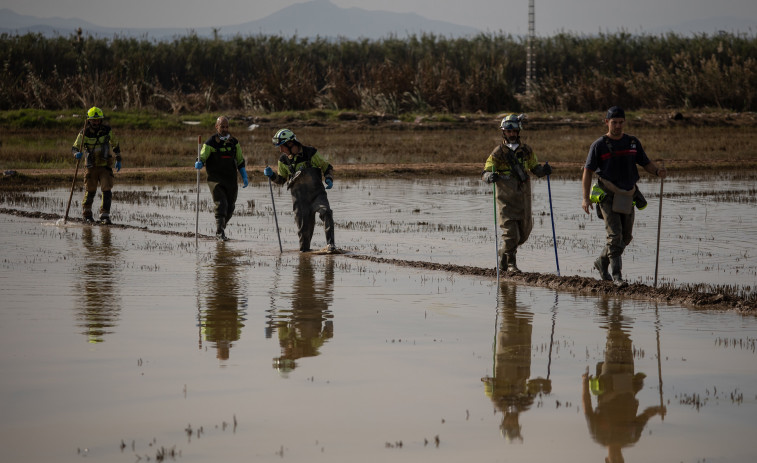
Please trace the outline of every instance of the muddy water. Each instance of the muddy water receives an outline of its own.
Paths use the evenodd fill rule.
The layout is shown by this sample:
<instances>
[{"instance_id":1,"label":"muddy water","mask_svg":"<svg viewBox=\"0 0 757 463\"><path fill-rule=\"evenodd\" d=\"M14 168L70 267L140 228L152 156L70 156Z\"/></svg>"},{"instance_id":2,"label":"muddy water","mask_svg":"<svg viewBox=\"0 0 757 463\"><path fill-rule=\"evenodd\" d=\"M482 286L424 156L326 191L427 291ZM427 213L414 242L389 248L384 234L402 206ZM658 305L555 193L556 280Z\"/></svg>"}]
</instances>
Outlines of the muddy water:
<instances>
[{"instance_id":1,"label":"muddy water","mask_svg":"<svg viewBox=\"0 0 757 463\"><path fill-rule=\"evenodd\" d=\"M750 440L757 421L756 351L757 319L732 313L706 312L629 300L596 298L457 275L358 261L347 256L299 255L287 195L275 192L285 254L279 256L267 184L243 189L227 243L202 240L196 250L194 238L160 235L149 230L194 230L193 187L126 188L114 207L114 219L150 229L64 226L0 214L3 257L0 261L0 394L3 398L0 438L4 461L130 461L165 458L180 461L463 461L598 461L620 454L628 461L753 461L757 454ZM479 183L463 180L342 182L329 194L338 223L337 243L352 252L406 259L488 266L494 254L491 196ZM704 182L666 182L671 212L665 214L660 269L666 281L754 286L755 204L747 199L724 203L704 194L713 188ZM564 181L551 182L562 274L584 274L601 241L602 224L579 211L577 183ZM650 206L642 213L626 265L628 277L646 280L654 269L657 199L649 193ZM550 215L537 215L534 234L519 255L521 266L531 271L554 272ZM3 207L54 212L66 209L64 190L4 199ZM549 210L545 182L536 184L534 211ZM201 233L212 234L210 212L202 211ZM313 246L325 244L319 229ZM732 191L749 190L735 181Z\"/></svg>"},{"instance_id":2,"label":"muddy water","mask_svg":"<svg viewBox=\"0 0 757 463\"><path fill-rule=\"evenodd\" d=\"M624 276L630 281L653 285L656 266L659 284L728 286L743 294L753 292L757 286L757 193L754 186L754 175L735 179L733 175L668 179L663 186L663 205L658 258L657 245L660 183L641 181L640 188L650 202L645 210L637 211L634 238L624 256ZM337 225L337 241L340 247L359 253L394 258L492 268L496 265L492 190L477 179L445 179L410 181L386 179L338 182L329 196ZM605 243L604 223L594 214L586 215L580 207L580 181L559 179L550 181L552 208L546 179L535 181L533 200L534 228L530 238L518 251L519 266L526 271L556 274L558 263L561 275L597 276L591 265ZM114 198L113 221L160 230L195 232L195 191L193 184L150 187L118 186ZM277 252L278 242L272 214L271 194L267 183L258 183L240 191L236 215L226 232L235 239L245 241L253 253ZM63 214L70 191L60 189L1 198L0 207ZM274 187L274 199L279 217L283 247L292 251L298 247L289 194L282 188ZM213 235L212 204L203 183L201 193L200 234ZM325 246L320 227L314 235L313 247ZM554 213L554 223L557 240L557 263L554 254L551 209ZM78 191L71 207L72 215L79 215Z\"/></svg>"}]
</instances>

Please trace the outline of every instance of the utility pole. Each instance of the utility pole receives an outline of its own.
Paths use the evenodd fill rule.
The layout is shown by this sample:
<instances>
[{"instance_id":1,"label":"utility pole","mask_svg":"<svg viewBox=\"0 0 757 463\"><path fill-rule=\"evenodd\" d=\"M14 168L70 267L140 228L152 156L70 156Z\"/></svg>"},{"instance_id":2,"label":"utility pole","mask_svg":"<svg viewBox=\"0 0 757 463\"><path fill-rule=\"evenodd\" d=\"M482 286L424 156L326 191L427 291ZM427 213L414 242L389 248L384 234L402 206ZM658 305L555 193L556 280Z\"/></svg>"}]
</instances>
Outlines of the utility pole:
<instances>
[{"instance_id":1,"label":"utility pole","mask_svg":"<svg viewBox=\"0 0 757 463\"><path fill-rule=\"evenodd\" d=\"M534 51L535 33L535 5L534 7L535 0L529 0L528 19L528 29L527 52L526 75L526 91L528 94L532 90L532 86L535 79L535 55Z\"/></svg>"}]
</instances>

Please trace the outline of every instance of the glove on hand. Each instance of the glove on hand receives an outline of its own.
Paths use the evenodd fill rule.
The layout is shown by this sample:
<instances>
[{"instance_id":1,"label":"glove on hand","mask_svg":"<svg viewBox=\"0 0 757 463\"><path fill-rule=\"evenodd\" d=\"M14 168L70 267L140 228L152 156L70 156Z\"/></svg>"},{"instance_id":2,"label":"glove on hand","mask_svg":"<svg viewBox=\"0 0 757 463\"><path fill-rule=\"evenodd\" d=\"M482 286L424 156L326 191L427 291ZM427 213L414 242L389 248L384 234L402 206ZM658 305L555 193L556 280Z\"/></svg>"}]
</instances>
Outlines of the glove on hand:
<instances>
[{"instance_id":1,"label":"glove on hand","mask_svg":"<svg viewBox=\"0 0 757 463\"><path fill-rule=\"evenodd\" d=\"M82 158L83 154L81 151L74 153L75 160L76 158L77 160Z\"/></svg>"},{"instance_id":2,"label":"glove on hand","mask_svg":"<svg viewBox=\"0 0 757 463\"><path fill-rule=\"evenodd\" d=\"M271 178L275 175L273 171L270 166L266 166L266 167L263 172L265 176Z\"/></svg>"},{"instance_id":3,"label":"glove on hand","mask_svg":"<svg viewBox=\"0 0 757 463\"><path fill-rule=\"evenodd\" d=\"M116 172L119 172L121 168L121 161L119 160L115 162L115 166Z\"/></svg>"},{"instance_id":4,"label":"glove on hand","mask_svg":"<svg viewBox=\"0 0 757 463\"><path fill-rule=\"evenodd\" d=\"M245 168L243 167L242 166L239 170L240 173L242 177L243 183L243 188L246 188L248 185L248 176Z\"/></svg>"},{"instance_id":5,"label":"glove on hand","mask_svg":"<svg viewBox=\"0 0 757 463\"><path fill-rule=\"evenodd\" d=\"M483 178L486 183L491 184L497 181L499 178L498 174L495 172L486 172L483 174Z\"/></svg>"},{"instance_id":6,"label":"glove on hand","mask_svg":"<svg viewBox=\"0 0 757 463\"><path fill-rule=\"evenodd\" d=\"M325 181L326 185L325 189L331 189L333 186L333 180L330 178L326 178Z\"/></svg>"},{"instance_id":7,"label":"glove on hand","mask_svg":"<svg viewBox=\"0 0 757 463\"><path fill-rule=\"evenodd\" d=\"M201 170L204 165L203 162L199 161L196 161L194 165L195 169Z\"/></svg>"},{"instance_id":8,"label":"glove on hand","mask_svg":"<svg viewBox=\"0 0 757 463\"><path fill-rule=\"evenodd\" d=\"M547 163L545 163L543 167L542 171L544 175L551 175L552 171L552 167Z\"/></svg>"}]
</instances>

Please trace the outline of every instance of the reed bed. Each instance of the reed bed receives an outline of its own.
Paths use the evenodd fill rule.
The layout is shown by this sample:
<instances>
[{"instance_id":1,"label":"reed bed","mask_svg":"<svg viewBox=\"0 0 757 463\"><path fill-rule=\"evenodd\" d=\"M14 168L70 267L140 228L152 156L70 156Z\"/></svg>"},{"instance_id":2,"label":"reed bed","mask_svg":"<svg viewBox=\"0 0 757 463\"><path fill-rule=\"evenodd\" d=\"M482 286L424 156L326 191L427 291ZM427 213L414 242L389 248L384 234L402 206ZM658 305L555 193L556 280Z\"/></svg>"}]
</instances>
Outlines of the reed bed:
<instances>
[{"instance_id":1,"label":"reed bed","mask_svg":"<svg viewBox=\"0 0 757 463\"><path fill-rule=\"evenodd\" d=\"M261 112L318 109L356 110L394 115L410 112L491 113L502 111L594 111L617 103L629 109L722 108L737 111L757 110L757 36L728 34L687 37L675 35L636 35L621 33L584 36L565 33L535 39L537 70L531 91L526 92L526 39L506 34L481 34L468 38L447 38L431 35L373 40L339 40L250 36L225 40L187 35L167 42L122 37L100 38L80 35L46 38L38 34L0 35L0 60L4 66L0 81L0 109L38 108L53 109L98 106L131 110L149 109L176 114L234 109Z\"/></svg>"}]
</instances>

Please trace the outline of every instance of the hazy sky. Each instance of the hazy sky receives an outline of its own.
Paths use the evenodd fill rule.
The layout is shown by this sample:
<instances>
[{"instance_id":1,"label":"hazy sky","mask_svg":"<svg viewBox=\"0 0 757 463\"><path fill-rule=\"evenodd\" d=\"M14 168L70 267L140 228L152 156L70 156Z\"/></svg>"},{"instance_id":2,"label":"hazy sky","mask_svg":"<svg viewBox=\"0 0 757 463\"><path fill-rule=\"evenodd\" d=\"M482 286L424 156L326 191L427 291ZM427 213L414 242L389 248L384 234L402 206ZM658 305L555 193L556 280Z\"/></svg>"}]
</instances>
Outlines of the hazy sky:
<instances>
[{"instance_id":1,"label":"hazy sky","mask_svg":"<svg viewBox=\"0 0 757 463\"><path fill-rule=\"evenodd\" d=\"M184 28L213 27L243 23L262 18L286 6L304 2L304 0L7 0L1 0L0 7L9 8L18 13L42 17L77 17L100 26L138 28L175 27ZM724 16L757 20L757 0L535 0L536 16L536 31L538 35L551 35L559 31L587 33L614 32L622 28L632 33L662 26L675 25L685 21ZM396 12L415 12L427 18L446 21L494 32L502 30L516 35L528 32L528 0L330 0L337 6Z\"/></svg>"}]
</instances>

